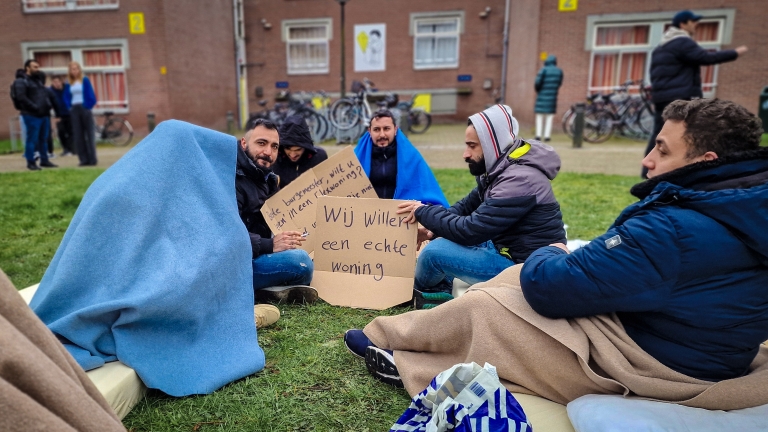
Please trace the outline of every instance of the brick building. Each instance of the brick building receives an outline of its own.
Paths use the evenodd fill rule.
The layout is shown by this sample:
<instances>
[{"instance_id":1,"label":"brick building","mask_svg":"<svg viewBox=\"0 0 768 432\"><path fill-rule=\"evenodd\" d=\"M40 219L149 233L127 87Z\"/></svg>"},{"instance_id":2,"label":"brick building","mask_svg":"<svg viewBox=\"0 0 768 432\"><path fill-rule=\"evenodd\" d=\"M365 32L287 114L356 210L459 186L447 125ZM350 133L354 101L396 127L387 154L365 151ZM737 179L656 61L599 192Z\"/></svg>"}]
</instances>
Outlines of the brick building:
<instances>
[{"instance_id":1,"label":"brick building","mask_svg":"<svg viewBox=\"0 0 768 432\"><path fill-rule=\"evenodd\" d=\"M293 92L324 90L338 96L340 86L341 41L340 4L331 0L8 0L0 2L0 25L3 43L0 47L0 74L10 82L25 58L38 56L48 72L62 72L61 64L72 58L83 63L87 74L97 83L101 108L124 113L139 130L146 127L146 112L155 112L159 120L174 118L223 129L226 111L237 111L239 96L243 112L258 110L257 99L271 99L286 86ZM503 37L507 0L468 1L464 0L348 0L345 7L346 87L367 76L382 91L395 91L405 99L414 94L430 94L432 112L458 121L494 102L502 89ZM675 12L692 5L684 0L629 2L610 0L508 0L510 23L505 99L523 124L532 123L535 94L532 85L544 54L555 54L565 75L558 108L560 114L591 91L605 91L629 79L647 79L651 52ZM706 94L735 101L756 112L759 91L768 83L768 51L761 42L768 39L764 0L698 0L695 11L705 16L696 37L709 50L747 45L750 51L735 62L703 69ZM16 114L9 101L0 104L0 138L8 134L7 118ZM145 33L131 34L129 13L143 12ZM243 50L236 55L235 14L241 9ZM264 96L255 95L258 87Z\"/></svg>"},{"instance_id":2,"label":"brick building","mask_svg":"<svg viewBox=\"0 0 768 432\"><path fill-rule=\"evenodd\" d=\"M65 74L69 60L78 61L94 85L99 101L93 112L108 110L124 115L140 132L146 132L146 114L154 111L158 122L170 118L182 119L198 124L221 129L226 128L226 111L236 109L235 56L233 38L232 0L209 0L192 2L184 0L3 0L0 4L0 76L5 77L6 94L16 71L28 57L38 59L44 71L50 74ZM18 114L7 96L0 103L0 138L9 135L9 118ZM129 21L129 13L143 13L143 20Z\"/></svg>"}]
</instances>

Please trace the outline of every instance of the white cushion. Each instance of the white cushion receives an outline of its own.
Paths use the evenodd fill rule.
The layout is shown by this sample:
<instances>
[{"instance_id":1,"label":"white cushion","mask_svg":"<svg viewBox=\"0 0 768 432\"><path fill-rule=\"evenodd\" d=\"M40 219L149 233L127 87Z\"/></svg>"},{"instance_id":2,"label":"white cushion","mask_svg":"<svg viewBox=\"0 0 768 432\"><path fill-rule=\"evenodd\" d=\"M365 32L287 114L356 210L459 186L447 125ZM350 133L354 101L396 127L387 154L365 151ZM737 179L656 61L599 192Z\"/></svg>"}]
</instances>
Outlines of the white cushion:
<instances>
[{"instance_id":1,"label":"white cushion","mask_svg":"<svg viewBox=\"0 0 768 432\"><path fill-rule=\"evenodd\" d=\"M120 419L124 418L131 410L146 394L147 389L134 370L118 361L114 361L85 373L101 393ZM37 284L19 291L19 292L28 305L37 289L39 284Z\"/></svg>"},{"instance_id":2,"label":"white cushion","mask_svg":"<svg viewBox=\"0 0 768 432\"><path fill-rule=\"evenodd\" d=\"M621 396L609 395L585 395L567 404L567 412L577 432L616 432L631 431L658 432L724 431L755 432L768 430L768 405L739 410L727 411L708 410L683 406L677 404L625 398Z\"/></svg>"}]
</instances>

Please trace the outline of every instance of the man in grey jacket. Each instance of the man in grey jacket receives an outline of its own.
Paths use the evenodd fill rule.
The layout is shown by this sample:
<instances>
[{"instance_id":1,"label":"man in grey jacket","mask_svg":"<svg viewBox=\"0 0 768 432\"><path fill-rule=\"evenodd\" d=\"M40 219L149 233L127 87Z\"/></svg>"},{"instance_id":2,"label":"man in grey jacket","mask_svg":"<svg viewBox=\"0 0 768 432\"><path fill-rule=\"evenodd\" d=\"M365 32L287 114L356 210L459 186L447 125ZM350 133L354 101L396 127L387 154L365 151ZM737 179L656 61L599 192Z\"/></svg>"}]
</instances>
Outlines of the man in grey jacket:
<instances>
[{"instance_id":1,"label":"man in grey jacket","mask_svg":"<svg viewBox=\"0 0 768 432\"><path fill-rule=\"evenodd\" d=\"M518 138L518 123L507 105L496 105L470 117L465 134L466 148L463 156L469 167L470 173L476 176L478 186L464 198L449 208L436 205L427 205L414 201L401 204L399 213L410 213L409 222L421 222L419 241L440 237L430 242L419 255L415 276L414 304L417 309L433 306L449 300L453 279L457 278L471 284L487 281L512 265L523 262L536 249L554 243L565 242L565 234L559 205L554 195L550 182L560 169L560 158L551 147L534 140L527 141Z\"/></svg>"}]
</instances>

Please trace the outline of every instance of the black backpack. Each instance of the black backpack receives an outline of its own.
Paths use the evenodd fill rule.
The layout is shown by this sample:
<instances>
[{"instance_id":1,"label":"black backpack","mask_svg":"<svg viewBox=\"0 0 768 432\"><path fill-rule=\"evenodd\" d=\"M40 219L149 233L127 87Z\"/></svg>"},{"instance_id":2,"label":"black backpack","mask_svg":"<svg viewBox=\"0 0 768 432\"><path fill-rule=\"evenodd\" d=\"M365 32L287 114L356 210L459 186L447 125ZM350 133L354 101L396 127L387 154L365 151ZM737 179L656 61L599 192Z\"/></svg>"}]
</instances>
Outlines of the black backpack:
<instances>
[{"instance_id":1,"label":"black backpack","mask_svg":"<svg viewBox=\"0 0 768 432\"><path fill-rule=\"evenodd\" d=\"M10 96L13 103L15 109L21 111L22 109L21 103L18 100L15 87L15 81L11 84L10 91Z\"/></svg>"}]
</instances>

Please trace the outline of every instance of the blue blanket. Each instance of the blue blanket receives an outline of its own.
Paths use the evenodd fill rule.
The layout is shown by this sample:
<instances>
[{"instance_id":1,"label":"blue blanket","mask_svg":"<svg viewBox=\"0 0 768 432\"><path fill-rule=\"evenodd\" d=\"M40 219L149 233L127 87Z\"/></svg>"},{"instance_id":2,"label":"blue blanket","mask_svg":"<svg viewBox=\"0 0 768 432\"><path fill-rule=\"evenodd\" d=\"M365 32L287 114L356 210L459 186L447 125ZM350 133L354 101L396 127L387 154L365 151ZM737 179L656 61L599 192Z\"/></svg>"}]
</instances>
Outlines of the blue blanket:
<instances>
[{"instance_id":1,"label":"blue blanket","mask_svg":"<svg viewBox=\"0 0 768 432\"><path fill-rule=\"evenodd\" d=\"M254 321L250 238L239 216L235 194L236 140L231 136L177 121L167 121L107 170L89 187L30 305L86 371L117 359L135 370L146 385L174 396L210 393L228 383L263 369L265 355L258 344Z\"/></svg>"},{"instance_id":2,"label":"blue blanket","mask_svg":"<svg viewBox=\"0 0 768 432\"><path fill-rule=\"evenodd\" d=\"M448 202L428 165L419 152L402 132L398 129L396 137L397 147L397 168L396 187L394 199L409 200L415 200L436 205L449 206ZM360 139L355 149L356 154L366 174L370 176L371 155L373 144L370 133L366 132Z\"/></svg>"}]
</instances>

